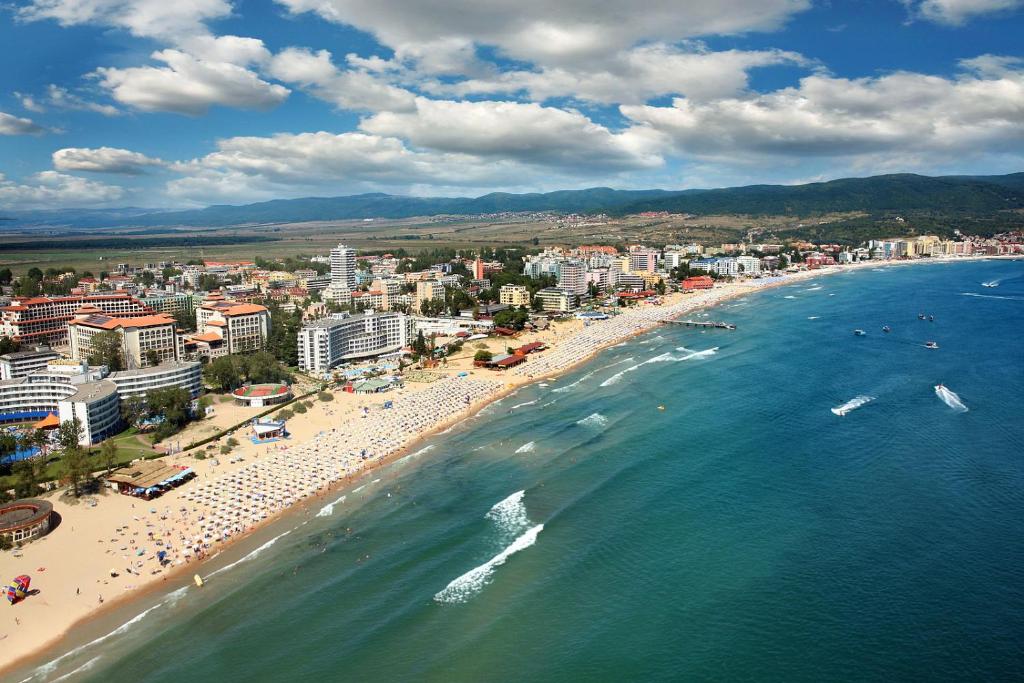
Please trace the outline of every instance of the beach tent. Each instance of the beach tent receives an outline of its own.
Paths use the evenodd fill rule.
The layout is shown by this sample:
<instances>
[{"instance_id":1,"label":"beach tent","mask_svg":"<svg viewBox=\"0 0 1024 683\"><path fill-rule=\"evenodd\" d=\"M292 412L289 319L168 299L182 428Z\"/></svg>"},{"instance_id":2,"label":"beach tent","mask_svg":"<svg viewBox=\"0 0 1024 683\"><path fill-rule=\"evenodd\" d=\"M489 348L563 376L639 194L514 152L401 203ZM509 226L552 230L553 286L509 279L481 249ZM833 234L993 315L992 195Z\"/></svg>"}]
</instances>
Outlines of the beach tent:
<instances>
[{"instance_id":1,"label":"beach tent","mask_svg":"<svg viewBox=\"0 0 1024 683\"><path fill-rule=\"evenodd\" d=\"M30 577L26 575L20 575L14 579L6 589L7 598L12 605L24 598L28 592L31 581Z\"/></svg>"}]
</instances>

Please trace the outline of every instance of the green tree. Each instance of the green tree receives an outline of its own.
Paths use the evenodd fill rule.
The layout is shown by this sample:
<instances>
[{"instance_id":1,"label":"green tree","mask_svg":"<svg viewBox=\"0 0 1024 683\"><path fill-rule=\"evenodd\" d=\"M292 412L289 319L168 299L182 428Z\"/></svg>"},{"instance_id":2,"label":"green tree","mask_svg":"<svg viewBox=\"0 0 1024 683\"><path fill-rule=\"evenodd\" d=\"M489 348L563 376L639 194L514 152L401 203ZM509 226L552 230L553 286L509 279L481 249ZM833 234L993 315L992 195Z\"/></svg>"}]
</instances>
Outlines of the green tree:
<instances>
[{"instance_id":1,"label":"green tree","mask_svg":"<svg viewBox=\"0 0 1024 683\"><path fill-rule=\"evenodd\" d=\"M179 328L186 331L195 331L197 326L196 319L195 310L188 306L186 308L178 311L173 314L173 318L174 318L178 327Z\"/></svg>"},{"instance_id":2,"label":"green tree","mask_svg":"<svg viewBox=\"0 0 1024 683\"><path fill-rule=\"evenodd\" d=\"M516 330L522 330L529 318L529 314L525 310L510 308L497 312L494 317L494 325Z\"/></svg>"},{"instance_id":3,"label":"green tree","mask_svg":"<svg viewBox=\"0 0 1024 683\"><path fill-rule=\"evenodd\" d=\"M43 272L37 267L32 267L26 272L26 277L32 280L41 281L43 280L44 276Z\"/></svg>"},{"instance_id":4,"label":"green tree","mask_svg":"<svg viewBox=\"0 0 1024 683\"><path fill-rule=\"evenodd\" d=\"M488 362L492 360L493 354L489 350L485 349L479 349L474 355L474 361L484 362Z\"/></svg>"},{"instance_id":5,"label":"green tree","mask_svg":"<svg viewBox=\"0 0 1024 683\"><path fill-rule=\"evenodd\" d=\"M112 371L124 370L124 359L122 351L122 336L116 331L110 330L97 333L90 340L91 349L87 359L91 365L105 365Z\"/></svg>"},{"instance_id":6,"label":"green tree","mask_svg":"<svg viewBox=\"0 0 1024 683\"><path fill-rule=\"evenodd\" d=\"M144 355L147 365L151 367L156 366L160 364L161 360L159 352L154 349L147 349Z\"/></svg>"},{"instance_id":7,"label":"green tree","mask_svg":"<svg viewBox=\"0 0 1024 683\"><path fill-rule=\"evenodd\" d=\"M108 439L102 442L100 449L100 460L106 471L108 477L111 473L116 460L118 450L116 445L112 439Z\"/></svg>"},{"instance_id":8,"label":"green tree","mask_svg":"<svg viewBox=\"0 0 1024 683\"><path fill-rule=\"evenodd\" d=\"M780 254L778 263L777 268L779 270L783 270L789 267L789 262L787 258L784 254Z\"/></svg>"},{"instance_id":9,"label":"green tree","mask_svg":"<svg viewBox=\"0 0 1024 683\"><path fill-rule=\"evenodd\" d=\"M320 401L325 402L333 401L334 397L332 393L328 391L320 391L317 396Z\"/></svg>"},{"instance_id":10,"label":"green tree","mask_svg":"<svg viewBox=\"0 0 1024 683\"><path fill-rule=\"evenodd\" d=\"M226 355L215 359L206 365L203 371L205 380L215 388L224 391L229 391L241 385L243 378L243 372L235 361L235 357L231 355Z\"/></svg>"},{"instance_id":11,"label":"green tree","mask_svg":"<svg viewBox=\"0 0 1024 683\"><path fill-rule=\"evenodd\" d=\"M81 483L90 476L88 453L80 444L83 434L81 424L77 417L69 421L62 422L57 430L56 438L61 454L61 464L63 475L70 480L74 497L79 497Z\"/></svg>"},{"instance_id":12,"label":"green tree","mask_svg":"<svg viewBox=\"0 0 1024 683\"><path fill-rule=\"evenodd\" d=\"M5 267L5 268L0 269L0 285L10 285L13 280L13 274L10 268Z\"/></svg>"},{"instance_id":13,"label":"green tree","mask_svg":"<svg viewBox=\"0 0 1024 683\"><path fill-rule=\"evenodd\" d=\"M46 463L45 457L38 455L14 463L12 470L15 480L14 487L16 496L20 498L33 497L39 493L39 485L42 481Z\"/></svg>"},{"instance_id":14,"label":"green tree","mask_svg":"<svg viewBox=\"0 0 1024 683\"><path fill-rule=\"evenodd\" d=\"M0 336L0 355L15 352L20 348L20 344L9 336Z\"/></svg>"},{"instance_id":15,"label":"green tree","mask_svg":"<svg viewBox=\"0 0 1024 683\"><path fill-rule=\"evenodd\" d=\"M149 390L146 395L146 402L152 414L162 416L163 420L153 433L154 443L166 438L181 430L191 420L191 395L187 389L180 387L168 387L163 389Z\"/></svg>"},{"instance_id":16,"label":"green tree","mask_svg":"<svg viewBox=\"0 0 1024 683\"><path fill-rule=\"evenodd\" d=\"M417 334L412 346L414 354L418 356L423 356L427 354L428 350L425 338L421 329Z\"/></svg>"},{"instance_id":17,"label":"green tree","mask_svg":"<svg viewBox=\"0 0 1024 683\"><path fill-rule=\"evenodd\" d=\"M135 395L124 399L121 403L121 414L123 421L131 427L137 427L149 412L145 397L141 395Z\"/></svg>"}]
</instances>

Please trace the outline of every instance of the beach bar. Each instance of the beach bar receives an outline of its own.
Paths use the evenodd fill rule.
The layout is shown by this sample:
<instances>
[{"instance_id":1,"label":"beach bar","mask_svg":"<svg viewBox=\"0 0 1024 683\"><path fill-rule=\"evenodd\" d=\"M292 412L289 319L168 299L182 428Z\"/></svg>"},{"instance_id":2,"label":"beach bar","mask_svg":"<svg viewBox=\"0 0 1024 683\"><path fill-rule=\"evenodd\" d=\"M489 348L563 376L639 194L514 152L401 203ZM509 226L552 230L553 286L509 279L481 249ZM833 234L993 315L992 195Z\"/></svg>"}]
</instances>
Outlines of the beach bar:
<instances>
[{"instance_id":1,"label":"beach bar","mask_svg":"<svg viewBox=\"0 0 1024 683\"><path fill-rule=\"evenodd\" d=\"M118 491L123 494L143 498L147 500L157 497L171 488L174 488L197 476L191 468L182 468L169 465L159 460L139 461L108 477L107 481L115 485Z\"/></svg>"}]
</instances>

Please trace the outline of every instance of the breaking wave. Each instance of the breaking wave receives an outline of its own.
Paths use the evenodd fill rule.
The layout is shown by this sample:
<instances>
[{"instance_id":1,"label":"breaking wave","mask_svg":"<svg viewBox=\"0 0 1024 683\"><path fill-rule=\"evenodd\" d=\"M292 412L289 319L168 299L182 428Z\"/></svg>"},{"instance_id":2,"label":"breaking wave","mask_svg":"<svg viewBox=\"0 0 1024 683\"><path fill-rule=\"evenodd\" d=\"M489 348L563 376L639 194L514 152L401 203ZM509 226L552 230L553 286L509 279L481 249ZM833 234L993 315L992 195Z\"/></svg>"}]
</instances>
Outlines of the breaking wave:
<instances>
[{"instance_id":1,"label":"breaking wave","mask_svg":"<svg viewBox=\"0 0 1024 683\"><path fill-rule=\"evenodd\" d=\"M534 451L536 445L534 441L530 441L516 449L515 453L529 453Z\"/></svg>"},{"instance_id":2,"label":"breaking wave","mask_svg":"<svg viewBox=\"0 0 1024 683\"><path fill-rule=\"evenodd\" d=\"M521 407L523 407L531 405L536 404L539 399L534 399L534 400L514 405L510 408L510 412Z\"/></svg>"},{"instance_id":3,"label":"breaking wave","mask_svg":"<svg viewBox=\"0 0 1024 683\"><path fill-rule=\"evenodd\" d=\"M935 387L935 393L947 406L957 412L963 413L969 410L956 393L940 384Z\"/></svg>"},{"instance_id":4,"label":"breaking wave","mask_svg":"<svg viewBox=\"0 0 1024 683\"><path fill-rule=\"evenodd\" d=\"M811 287L804 290L805 291L809 292L814 291L818 291L822 289L822 286L818 285L818 286Z\"/></svg>"},{"instance_id":5,"label":"breaking wave","mask_svg":"<svg viewBox=\"0 0 1024 683\"><path fill-rule=\"evenodd\" d=\"M204 578L204 581L209 579L216 575L227 571L238 565L253 559L257 557L269 548L275 544L278 540L291 533L295 529L290 529L266 542L243 557L212 572Z\"/></svg>"},{"instance_id":6,"label":"breaking wave","mask_svg":"<svg viewBox=\"0 0 1024 683\"><path fill-rule=\"evenodd\" d=\"M831 412L838 416L844 416L850 412L874 400L873 396L859 395L837 407L831 408Z\"/></svg>"},{"instance_id":7,"label":"breaking wave","mask_svg":"<svg viewBox=\"0 0 1024 683\"><path fill-rule=\"evenodd\" d=\"M563 393L569 390L578 385L593 375L597 370L593 370L580 378L574 382L568 385L561 387L552 390L552 393Z\"/></svg>"},{"instance_id":8,"label":"breaking wave","mask_svg":"<svg viewBox=\"0 0 1024 683\"><path fill-rule=\"evenodd\" d=\"M531 526L523 500L525 492L521 490L507 497L495 505L486 513L485 518L494 523L504 548L489 560L456 578L434 596L436 602L445 604L464 603L479 592L490 582L496 568L502 565L512 555L533 545L545 525L541 524Z\"/></svg>"},{"instance_id":9,"label":"breaking wave","mask_svg":"<svg viewBox=\"0 0 1024 683\"><path fill-rule=\"evenodd\" d=\"M810 320L815 320L820 318L820 316L808 316L807 319Z\"/></svg>"},{"instance_id":10,"label":"breaking wave","mask_svg":"<svg viewBox=\"0 0 1024 683\"><path fill-rule=\"evenodd\" d=\"M346 500L346 496L342 495L334 501L321 508L316 515L316 517L327 517L333 514L335 506L342 503ZM420 450L426 450L430 448L429 446L425 449Z\"/></svg>"},{"instance_id":11,"label":"breaking wave","mask_svg":"<svg viewBox=\"0 0 1024 683\"><path fill-rule=\"evenodd\" d=\"M787 299L796 299L796 297L792 295L786 295L782 298Z\"/></svg>"},{"instance_id":12,"label":"breaking wave","mask_svg":"<svg viewBox=\"0 0 1024 683\"><path fill-rule=\"evenodd\" d=\"M627 374L636 370L645 365L654 363L665 362L677 362L714 355L717 351L719 347L715 347L704 351L693 351L684 347L677 347L676 350L686 353L687 355L680 357L672 355L670 351L631 366L609 377L600 384L601 388L617 384Z\"/></svg>"},{"instance_id":13,"label":"breaking wave","mask_svg":"<svg viewBox=\"0 0 1024 683\"><path fill-rule=\"evenodd\" d=\"M583 426L590 426L603 427L608 424L608 419L599 413L592 413L592 414L576 422L576 424Z\"/></svg>"}]
</instances>

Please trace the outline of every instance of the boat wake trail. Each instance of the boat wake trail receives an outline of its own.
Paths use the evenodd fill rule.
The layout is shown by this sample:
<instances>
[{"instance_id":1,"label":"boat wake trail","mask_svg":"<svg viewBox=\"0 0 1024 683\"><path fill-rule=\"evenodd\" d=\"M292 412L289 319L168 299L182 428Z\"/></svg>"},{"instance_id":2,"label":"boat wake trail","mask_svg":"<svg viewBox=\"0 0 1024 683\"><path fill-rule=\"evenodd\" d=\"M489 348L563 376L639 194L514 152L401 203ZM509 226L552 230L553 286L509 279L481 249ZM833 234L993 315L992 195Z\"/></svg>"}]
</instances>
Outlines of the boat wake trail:
<instances>
[{"instance_id":1,"label":"boat wake trail","mask_svg":"<svg viewBox=\"0 0 1024 683\"><path fill-rule=\"evenodd\" d=\"M577 425L586 426L603 427L608 424L608 419L599 413L594 413L576 422Z\"/></svg>"},{"instance_id":2,"label":"boat wake trail","mask_svg":"<svg viewBox=\"0 0 1024 683\"><path fill-rule=\"evenodd\" d=\"M956 412L965 413L969 410L956 393L940 384L935 387L935 393L944 403Z\"/></svg>"},{"instance_id":3,"label":"boat wake trail","mask_svg":"<svg viewBox=\"0 0 1024 683\"><path fill-rule=\"evenodd\" d=\"M545 525L541 524L531 526L523 500L525 492L519 491L494 505L484 517L494 523L504 548L489 560L453 580L443 589L434 595L434 601L445 604L465 603L490 583L495 570L514 554L533 545Z\"/></svg>"},{"instance_id":4,"label":"boat wake trail","mask_svg":"<svg viewBox=\"0 0 1024 683\"><path fill-rule=\"evenodd\" d=\"M808 316L807 319L810 320L815 320L820 318L820 316Z\"/></svg>"},{"instance_id":5,"label":"boat wake trail","mask_svg":"<svg viewBox=\"0 0 1024 683\"><path fill-rule=\"evenodd\" d=\"M321 508L315 517L328 517L333 514L335 505L341 504L346 500L346 496L342 495L337 499ZM428 446L427 449L421 449L421 452L430 448Z\"/></svg>"},{"instance_id":6,"label":"boat wake trail","mask_svg":"<svg viewBox=\"0 0 1024 683\"><path fill-rule=\"evenodd\" d=\"M845 416L850 412L874 400L873 396L859 395L837 407L831 408L831 412L838 416Z\"/></svg>"},{"instance_id":7,"label":"boat wake trail","mask_svg":"<svg viewBox=\"0 0 1024 683\"><path fill-rule=\"evenodd\" d=\"M519 454L522 453L529 453L534 451L536 445L534 441L530 441L516 449L515 453Z\"/></svg>"},{"instance_id":8,"label":"boat wake trail","mask_svg":"<svg viewBox=\"0 0 1024 683\"><path fill-rule=\"evenodd\" d=\"M796 297L792 295L786 295L782 298L787 299L796 299Z\"/></svg>"},{"instance_id":9,"label":"boat wake trail","mask_svg":"<svg viewBox=\"0 0 1024 683\"><path fill-rule=\"evenodd\" d=\"M1024 297L992 295L968 292L961 292L961 296L967 296L979 298L993 299L1017 301L1024 301Z\"/></svg>"}]
</instances>

